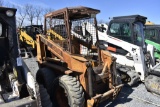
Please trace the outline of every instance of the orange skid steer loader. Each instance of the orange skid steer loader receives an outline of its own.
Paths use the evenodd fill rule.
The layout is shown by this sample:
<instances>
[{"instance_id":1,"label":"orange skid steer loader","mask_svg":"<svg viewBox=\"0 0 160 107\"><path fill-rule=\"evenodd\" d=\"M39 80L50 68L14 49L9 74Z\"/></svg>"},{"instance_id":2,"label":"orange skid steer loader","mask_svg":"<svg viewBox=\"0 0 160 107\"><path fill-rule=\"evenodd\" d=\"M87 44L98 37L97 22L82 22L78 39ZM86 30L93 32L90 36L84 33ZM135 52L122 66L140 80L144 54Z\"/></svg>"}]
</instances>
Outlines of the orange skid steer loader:
<instances>
[{"instance_id":1,"label":"orange skid steer loader","mask_svg":"<svg viewBox=\"0 0 160 107\"><path fill-rule=\"evenodd\" d=\"M86 7L73 7L71 8L66 8L55 11L45 15L44 34L46 34L48 27L53 27L63 25L63 27L59 27L54 31L56 35L60 35L64 38L62 40L58 39L51 39L47 38L47 35L42 35L42 34L37 35L37 58L40 68L38 72L36 77L39 84L43 84L47 91L51 101L55 107L92 107L96 106L101 102L107 99L113 99L117 96L121 89L123 85L122 85L118 74L116 70L116 58L112 56L109 52L101 49L99 45L99 41L97 33L97 28L95 32L97 37L93 37L84 29L85 32L80 32L79 27L88 22L92 23L96 28L97 24L96 15L101 11L99 10ZM85 55L80 52L83 45L87 51ZM98 41L93 45L93 39ZM71 33L75 31L77 33Z\"/></svg>"}]
</instances>

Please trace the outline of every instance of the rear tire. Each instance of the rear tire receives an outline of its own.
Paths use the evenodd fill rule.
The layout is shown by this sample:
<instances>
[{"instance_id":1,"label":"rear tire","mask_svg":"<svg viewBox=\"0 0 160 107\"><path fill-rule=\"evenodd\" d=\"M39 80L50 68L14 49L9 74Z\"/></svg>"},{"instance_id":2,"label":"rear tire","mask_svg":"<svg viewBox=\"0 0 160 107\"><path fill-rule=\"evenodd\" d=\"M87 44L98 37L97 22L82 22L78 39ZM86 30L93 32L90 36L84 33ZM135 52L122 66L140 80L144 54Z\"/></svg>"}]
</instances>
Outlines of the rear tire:
<instances>
[{"instance_id":1,"label":"rear tire","mask_svg":"<svg viewBox=\"0 0 160 107\"><path fill-rule=\"evenodd\" d=\"M38 72L36 78L37 78L37 82L40 84L44 85L44 88L46 88L49 95L51 95L52 90L52 86L53 82L55 79L55 75L53 71L48 68L41 68Z\"/></svg>"},{"instance_id":2,"label":"rear tire","mask_svg":"<svg viewBox=\"0 0 160 107\"><path fill-rule=\"evenodd\" d=\"M81 86L79 81L74 77L66 75L64 75L59 77L54 81L53 86L52 99L55 103L56 101L56 107L83 107L84 105L85 100L84 95L83 89L82 86Z\"/></svg>"},{"instance_id":3,"label":"rear tire","mask_svg":"<svg viewBox=\"0 0 160 107\"><path fill-rule=\"evenodd\" d=\"M48 94L47 91L42 84L39 84L39 89L41 102L42 107L52 107L52 103Z\"/></svg>"},{"instance_id":4,"label":"rear tire","mask_svg":"<svg viewBox=\"0 0 160 107\"><path fill-rule=\"evenodd\" d=\"M52 103L51 99L52 85L55 78L55 75L53 71L48 68L43 68L39 69L39 70L36 76L36 79L39 84L39 89L40 93L41 103L42 107L53 107L52 104L53 106L53 101Z\"/></svg>"}]
</instances>

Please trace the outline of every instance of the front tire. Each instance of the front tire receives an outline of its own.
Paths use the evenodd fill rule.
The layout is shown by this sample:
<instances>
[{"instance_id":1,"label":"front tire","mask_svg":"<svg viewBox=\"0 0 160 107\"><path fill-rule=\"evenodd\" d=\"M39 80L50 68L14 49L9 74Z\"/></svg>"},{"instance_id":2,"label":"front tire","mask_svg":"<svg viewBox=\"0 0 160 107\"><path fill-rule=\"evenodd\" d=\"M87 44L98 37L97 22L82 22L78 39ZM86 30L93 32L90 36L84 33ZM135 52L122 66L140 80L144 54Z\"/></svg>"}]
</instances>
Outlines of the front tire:
<instances>
[{"instance_id":1,"label":"front tire","mask_svg":"<svg viewBox=\"0 0 160 107\"><path fill-rule=\"evenodd\" d=\"M53 86L52 100L55 102L58 102L55 105L58 107L83 107L84 105L85 100L84 95L83 89L82 86L81 86L79 81L74 77L66 75L64 75L59 77L54 81Z\"/></svg>"}]
</instances>

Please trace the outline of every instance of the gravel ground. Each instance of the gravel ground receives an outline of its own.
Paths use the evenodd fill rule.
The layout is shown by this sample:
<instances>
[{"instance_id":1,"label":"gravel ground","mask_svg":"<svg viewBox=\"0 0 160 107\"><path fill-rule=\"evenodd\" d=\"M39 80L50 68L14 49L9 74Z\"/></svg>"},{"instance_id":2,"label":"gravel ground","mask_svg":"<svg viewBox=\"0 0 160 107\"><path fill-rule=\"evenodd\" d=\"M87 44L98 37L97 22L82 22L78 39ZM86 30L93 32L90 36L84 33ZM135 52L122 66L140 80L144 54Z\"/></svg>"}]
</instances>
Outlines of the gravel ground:
<instances>
[{"instance_id":1,"label":"gravel ground","mask_svg":"<svg viewBox=\"0 0 160 107\"><path fill-rule=\"evenodd\" d=\"M102 103L99 107L160 107L160 96L153 94L147 91L143 83L140 83L133 87L130 87L124 86L122 90L115 100L113 102L109 102L107 101ZM27 59L24 60L26 64L29 68L30 70L34 71L33 73L34 77L37 70L38 70L38 66L35 62L36 59L34 58L29 60Z\"/></svg>"},{"instance_id":2,"label":"gravel ground","mask_svg":"<svg viewBox=\"0 0 160 107\"><path fill-rule=\"evenodd\" d=\"M107 101L102 103L99 107L160 107L160 96L153 94L147 91L143 83L139 83L139 84L136 85L138 86L130 87L124 86L122 89L122 90L115 100L113 102L109 102ZM24 60L24 61L29 68L29 69L35 71L33 72L34 76L37 70L38 70L38 66L35 62L36 59L34 58L29 60L27 59Z\"/></svg>"},{"instance_id":3,"label":"gravel ground","mask_svg":"<svg viewBox=\"0 0 160 107\"><path fill-rule=\"evenodd\" d=\"M106 102L102 103L99 107L160 107L160 96L153 94L149 92L148 93L144 85L145 84L140 83L141 84L136 84L138 85L134 87L130 87L124 86L122 90L118 96L113 102L108 104L108 102Z\"/></svg>"}]
</instances>

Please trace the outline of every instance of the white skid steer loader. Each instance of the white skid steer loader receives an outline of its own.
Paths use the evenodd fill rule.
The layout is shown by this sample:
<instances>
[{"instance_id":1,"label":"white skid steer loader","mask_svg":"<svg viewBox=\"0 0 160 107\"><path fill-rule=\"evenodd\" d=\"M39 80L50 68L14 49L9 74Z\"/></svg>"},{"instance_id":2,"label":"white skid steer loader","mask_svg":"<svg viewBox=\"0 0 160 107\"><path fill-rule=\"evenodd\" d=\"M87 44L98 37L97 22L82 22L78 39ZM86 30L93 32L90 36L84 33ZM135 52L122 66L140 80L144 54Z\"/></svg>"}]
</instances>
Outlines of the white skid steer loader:
<instances>
[{"instance_id":1,"label":"white skid steer loader","mask_svg":"<svg viewBox=\"0 0 160 107\"><path fill-rule=\"evenodd\" d=\"M123 83L124 82L131 86L138 82L139 81L145 82L146 87L148 91L151 91L157 94L160 94L160 68L160 64L155 65L154 61L152 55L153 57L154 48L151 46L147 47L145 43L144 34L144 25L146 21L147 18L143 16L137 15L133 15L131 16L127 16L113 17L108 26L106 24L102 24L98 26L99 31L98 32L99 39L100 43L98 44L101 48L106 49L111 52L113 56L117 57L116 63L117 61L117 70L120 72ZM87 23L86 28L86 30L92 35L94 35L97 33L92 30L87 29L87 28L91 27L91 23ZM95 29L93 25L93 29Z\"/></svg>"}]
</instances>

